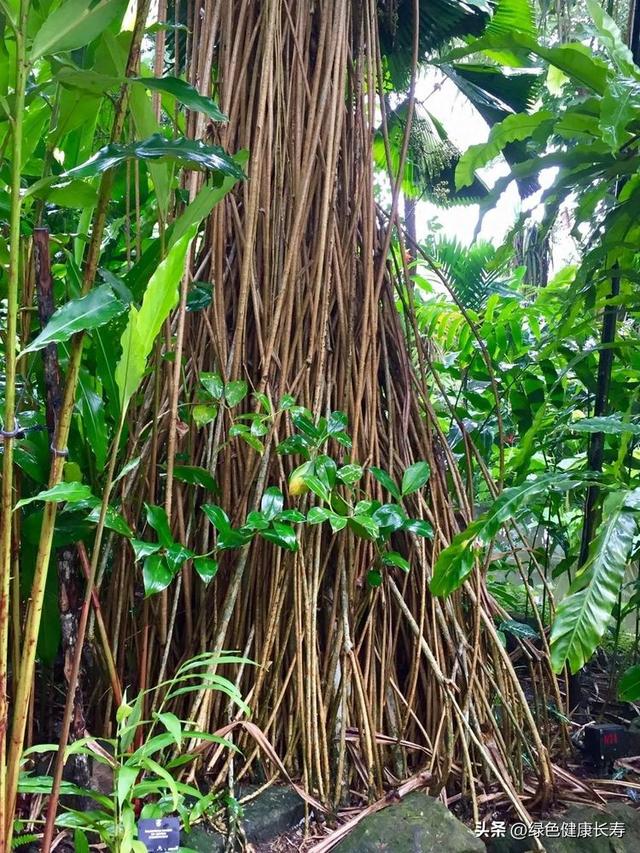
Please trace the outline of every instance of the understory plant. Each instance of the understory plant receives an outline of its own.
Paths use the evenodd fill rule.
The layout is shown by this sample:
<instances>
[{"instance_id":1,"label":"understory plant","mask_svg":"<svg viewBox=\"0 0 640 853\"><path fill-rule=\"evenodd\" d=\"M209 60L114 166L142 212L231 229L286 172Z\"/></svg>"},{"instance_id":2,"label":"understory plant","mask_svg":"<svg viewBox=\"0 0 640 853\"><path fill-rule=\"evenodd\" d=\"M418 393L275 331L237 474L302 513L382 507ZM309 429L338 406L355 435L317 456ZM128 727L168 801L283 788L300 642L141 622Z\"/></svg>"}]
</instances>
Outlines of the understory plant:
<instances>
[{"instance_id":1,"label":"understory plant","mask_svg":"<svg viewBox=\"0 0 640 853\"><path fill-rule=\"evenodd\" d=\"M237 752L237 747L226 738L207 732L197 731L192 723L181 719L167 709L167 705L181 696L200 691L221 691L242 714L249 715L250 711L234 683L225 677L209 673L213 667L251 664L249 660L227 652L215 656L206 652L183 663L172 678L145 691L128 700L126 696L116 712L116 730L113 738L85 736L66 747L65 762L72 756L82 755L102 768L101 777L108 779L107 790L80 787L64 780L59 791L65 799L55 826L72 833L75 851L88 851L90 844L100 843L114 853L145 853L147 847L138 838L137 820L156 819L175 815L179 817L181 827L187 834L196 822L220 809L220 792L203 790L180 779L202 755L202 744L215 744ZM22 794L51 794L53 778L27 769L26 765L57 749L56 744L39 744L24 752L19 788ZM145 696L158 691L163 695L150 720L143 719ZM89 808L69 805L76 797L90 803Z\"/></svg>"}]
</instances>

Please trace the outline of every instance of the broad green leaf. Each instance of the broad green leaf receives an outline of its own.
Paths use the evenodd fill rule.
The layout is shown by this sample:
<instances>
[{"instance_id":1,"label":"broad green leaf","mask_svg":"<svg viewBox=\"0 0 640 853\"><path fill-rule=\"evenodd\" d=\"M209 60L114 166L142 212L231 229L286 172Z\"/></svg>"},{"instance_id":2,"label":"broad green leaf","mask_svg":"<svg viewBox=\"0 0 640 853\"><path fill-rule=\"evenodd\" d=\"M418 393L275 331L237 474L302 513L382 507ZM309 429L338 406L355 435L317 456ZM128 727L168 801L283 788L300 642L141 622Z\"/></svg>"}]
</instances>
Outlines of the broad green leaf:
<instances>
[{"instance_id":1,"label":"broad green leaf","mask_svg":"<svg viewBox=\"0 0 640 853\"><path fill-rule=\"evenodd\" d=\"M43 56L84 47L100 35L113 20L123 16L129 0L100 0L92 5L88 0L69 0L46 17L43 24L34 37L28 59L33 62Z\"/></svg>"},{"instance_id":2,"label":"broad green leaf","mask_svg":"<svg viewBox=\"0 0 640 853\"><path fill-rule=\"evenodd\" d=\"M174 575L164 558L157 554L153 554L146 557L143 568L143 579L144 583L145 597L161 592L168 587L173 579Z\"/></svg>"},{"instance_id":3,"label":"broad green leaf","mask_svg":"<svg viewBox=\"0 0 640 853\"><path fill-rule=\"evenodd\" d=\"M244 172L232 158L217 146L207 145L201 141L184 138L168 139L160 134L154 134L148 138L126 144L112 143L102 148L84 163L64 173L62 177L84 177L96 175L116 167L129 160L134 159L153 162L163 162L167 161L179 163L183 168L212 171L239 180L244 178Z\"/></svg>"},{"instance_id":4,"label":"broad green leaf","mask_svg":"<svg viewBox=\"0 0 640 853\"><path fill-rule=\"evenodd\" d=\"M182 79L172 76L166 76L161 78L149 77L141 77L133 78L133 82L141 84L148 89L164 92L171 95L190 110L202 112L215 122L224 122L228 120L226 115L222 113L217 104L210 98L202 95L191 85Z\"/></svg>"},{"instance_id":5,"label":"broad green leaf","mask_svg":"<svg viewBox=\"0 0 640 853\"><path fill-rule=\"evenodd\" d=\"M640 701L640 665L636 664L627 669L621 676L618 682L618 697L621 701L628 702L636 702Z\"/></svg>"},{"instance_id":6,"label":"broad green leaf","mask_svg":"<svg viewBox=\"0 0 640 853\"><path fill-rule=\"evenodd\" d=\"M502 632L510 633L515 636L527 639L539 639L540 636L538 631L526 623L514 620L505 620L500 623L499 628Z\"/></svg>"},{"instance_id":7,"label":"broad green leaf","mask_svg":"<svg viewBox=\"0 0 640 853\"><path fill-rule=\"evenodd\" d=\"M337 478L346 485L353 485L362 477L364 470L359 464L347 464L338 469L336 473Z\"/></svg>"},{"instance_id":8,"label":"broad green leaf","mask_svg":"<svg viewBox=\"0 0 640 853\"><path fill-rule=\"evenodd\" d=\"M217 373L203 372L200 375L200 379L201 383L205 389L216 401L220 401L224 395L224 383L221 376Z\"/></svg>"},{"instance_id":9,"label":"broad green leaf","mask_svg":"<svg viewBox=\"0 0 640 853\"><path fill-rule=\"evenodd\" d=\"M541 496L546 496L550 490L566 490L580 485L589 479L586 474L549 473L526 481L519 486L507 489L502 493L489 510L481 515L464 530L455 536L450 545L441 552L436 562L430 585L432 594L440 596L448 595L460 587L473 569L475 557L483 551L506 521L517 518L527 505Z\"/></svg>"},{"instance_id":10,"label":"broad green leaf","mask_svg":"<svg viewBox=\"0 0 640 853\"><path fill-rule=\"evenodd\" d=\"M216 575L219 567L216 560L203 556L194 557L193 563L194 569L205 584L208 584Z\"/></svg>"},{"instance_id":11,"label":"broad green leaf","mask_svg":"<svg viewBox=\"0 0 640 853\"><path fill-rule=\"evenodd\" d=\"M330 509L323 507L313 507L308 511L307 518L307 522L311 524L318 524L328 520L332 513Z\"/></svg>"},{"instance_id":12,"label":"broad green leaf","mask_svg":"<svg viewBox=\"0 0 640 853\"><path fill-rule=\"evenodd\" d=\"M433 529L430 523L421 519L407 519L404 524L403 529L416 535L431 539L433 538Z\"/></svg>"},{"instance_id":13,"label":"broad green leaf","mask_svg":"<svg viewBox=\"0 0 640 853\"><path fill-rule=\"evenodd\" d=\"M90 848L88 840L86 835L83 831L79 828L74 831L74 847L75 853L90 853Z\"/></svg>"},{"instance_id":14,"label":"broad green leaf","mask_svg":"<svg viewBox=\"0 0 640 853\"><path fill-rule=\"evenodd\" d=\"M266 489L261 501L261 514L269 521L271 521L282 512L284 504L284 498L281 491L276 487L270 487Z\"/></svg>"},{"instance_id":15,"label":"broad green leaf","mask_svg":"<svg viewBox=\"0 0 640 853\"><path fill-rule=\"evenodd\" d=\"M385 504L376 509L372 514L373 519L379 527L388 536L391 532L402 529L406 521L406 517L404 511L398 506L394 504Z\"/></svg>"},{"instance_id":16,"label":"broad green leaf","mask_svg":"<svg viewBox=\"0 0 640 853\"><path fill-rule=\"evenodd\" d=\"M620 490L609 495L605 500L603 508L603 520L590 546L587 562L579 571L569 589L568 595L560 599L553 624L550 641L552 666L558 673L567 662L573 673L578 672L591 657L603 637L621 588L634 539L638 531L637 513L640 508L640 488L630 492Z\"/></svg>"},{"instance_id":17,"label":"broad green leaf","mask_svg":"<svg viewBox=\"0 0 640 853\"><path fill-rule=\"evenodd\" d=\"M637 74L638 70L633 60L633 55L626 42L618 26L597 0L587 0L587 6L598 32L598 39L622 74L627 75Z\"/></svg>"},{"instance_id":18,"label":"broad green leaf","mask_svg":"<svg viewBox=\"0 0 640 853\"><path fill-rule=\"evenodd\" d=\"M127 798L132 787L135 782L139 772L138 768L124 766L119 768L117 773L116 794L119 807L124 803Z\"/></svg>"},{"instance_id":19,"label":"broad green leaf","mask_svg":"<svg viewBox=\"0 0 640 853\"><path fill-rule=\"evenodd\" d=\"M202 510L203 510L218 532L223 533L230 530L231 526L229 518L225 511L219 506L210 504L202 505Z\"/></svg>"},{"instance_id":20,"label":"broad green leaf","mask_svg":"<svg viewBox=\"0 0 640 853\"><path fill-rule=\"evenodd\" d=\"M387 472L377 467L372 467L368 469L378 482L397 500L401 500L402 495L398 487Z\"/></svg>"},{"instance_id":21,"label":"broad green leaf","mask_svg":"<svg viewBox=\"0 0 640 853\"><path fill-rule=\"evenodd\" d=\"M419 490L427 483L430 476L430 468L427 462L416 462L407 468L403 475L401 490L404 497Z\"/></svg>"},{"instance_id":22,"label":"broad green leaf","mask_svg":"<svg viewBox=\"0 0 640 853\"><path fill-rule=\"evenodd\" d=\"M630 433L634 435L640 435L640 424L622 421L619 416L612 415L609 416L585 418L572 422L569 426L570 430L576 432L616 434Z\"/></svg>"},{"instance_id":23,"label":"broad green leaf","mask_svg":"<svg viewBox=\"0 0 640 853\"><path fill-rule=\"evenodd\" d=\"M393 551L383 553L382 560L383 564L389 566L394 566L400 568L404 571L408 572L410 569L410 565L407 559L397 552Z\"/></svg>"},{"instance_id":24,"label":"broad green leaf","mask_svg":"<svg viewBox=\"0 0 640 853\"><path fill-rule=\"evenodd\" d=\"M53 343L59 343L69 340L75 333L90 330L102 326L126 310L126 306L116 297L111 287L106 285L100 285L89 292L86 296L71 300L59 308L53 315L45 327L35 339L22 351L21 355L39 350Z\"/></svg>"},{"instance_id":25,"label":"broad green leaf","mask_svg":"<svg viewBox=\"0 0 640 853\"><path fill-rule=\"evenodd\" d=\"M260 535L264 538L273 543L288 550L296 551L298 547L297 537L294 528L288 525L274 520L272 527L265 530L260 531Z\"/></svg>"},{"instance_id":26,"label":"broad green leaf","mask_svg":"<svg viewBox=\"0 0 640 853\"><path fill-rule=\"evenodd\" d=\"M88 485L77 482L61 482L51 488L40 492L32 497L24 498L18 501L15 506L15 510L30 504L35 501L75 503L95 499Z\"/></svg>"},{"instance_id":27,"label":"broad green leaf","mask_svg":"<svg viewBox=\"0 0 640 853\"><path fill-rule=\"evenodd\" d=\"M630 125L636 126L640 110L640 82L622 78L610 81L601 101L599 124L603 139L611 148L616 153L631 136Z\"/></svg>"},{"instance_id":28,"label":"broad green leaf","mask_svg":"<svg viewBox=\"0 0 640 853\"><path fill-rule=\"evenodd\" d=\"M146 557L159 551L162 546L158 543L145 541L132 538L131 541L131 545L134 551L135 559L137 561Z\"/></svg>"},{"instance_id":29,"label":"broad green leaf","mask_svg":"<svg viewBox=\"0 0 640 853\"><path fill-rule=\"evenodd\" d=\"M79 404L82 417L82 429L88 444L95 458L97 470L103 470L106 463L109 437L109 433L106 422L103 398L91 388L87 376L81 373L78 384L80 393Z\"/></svg>"},{"instance_id":30,"label":"broad green leaf","mask_svg":"<svg viewBox=\"0 0 640 853\"><path fill-rule=\"evenodd\" d=\"M495 34L489 34L470 41L468 45L452 50L445 58L446 62L459 59L481 51L507 51L522 58L521 65L528 64L531 53L540 57L562 71L573 80L601 95L605 89L609 73L606 63L599 59L582 43L568 43L550 48L537 41L532 35L514 30Z\"/></svg>"},{"instance_id":31,"label":"broad green leaf","mask_svg":"<svg viewBox=\"0 0 640 853\"><path fill-rule=\"evenodd\" d=\"M201 467L196 466L176 465L174 468L174 478L180 481L193 485L198 485L212 492L218 492L218 487L216 481L209 471Z\"/></svg>"},{"instance_id":32,"label":"broad green leaf","mask_svg":"<svg viewBox=\"0 0 640 853\"><path fill-rule=\"evenodd\" d=\"M25 192L25 198L31 195L45 200L60 207L77 208L93 207L97 200L97 192L95 188L85 181L77 180L68 181L52 184L47 178L40 187L31 193Z\"/></svg>"},{"instance_id":33,"label":"broad green leaf","mask_svg":"<svg viewBox=\"0 0 640 853\"><path fill-rule=\"evenodd\" d=\"M533 135L546 137L551 131L553 125L554 115L545 109L533 114L521 113L510 115L502 121L493 126L486 142L470 146L461 157L456 167L455 176L456 189L460 189L472 185L476 177L476 171L486 165L501 153L507 144L528 139Z\"/></svg>"},{"instance_id":34,"label":"broad green leaf","mask_svg":"<svg viewBox=\"0 0 640 853\"><path fill-rule=\"evenodd\" d=\"M169 523L166 512L163 507L149 504L145 504L146 515L148 524L156 531L159 540L162 545L167 548L175 544L171 532Z\"/></svg>"},{"instance_id":35,"label":"broad green leaf","mask_svg":"<svg viewBox=\"0 0 640 853\"><path fill-rule=\"evenodd\" d=\"M178 300L178 285L183 274L186 256L190 244L198 227L194 225L169 251L152 276L146 289L140 310L132 305L129 311L129 319L121 338L122 354L116 368L115 375L120 394L120 402L123 415L131 398L138 388L146 369L147 359L152 350L154 342L165 320Z\"/></svg>"},{"instance_id":36,"label":"broad green leaf","mask_svg":"<svg viewBox=\"0 0 640 853\"><path fill-rule=\"evenodd\" d=\"M197 428L199 429L215 420L219 411L216 406L196 405L192 411L192 418Z\"/></svg>"},{"instance_id":37,"label":"broad green leaf","mask_svg":"<svg viewBox=\"0 0 640 853\"><path fill-rule=\"evenodd\" d=\"M168 240L168 246L171 247L191 226L204 220L212 210L237 183L238 177L225 175L220 186L210 186L206 185L202 187L195 198L186 208L176 220L171 228ZM249 156L247 151L242 150L231 156L231 160L235 163L239 173L244 174L243 167L247 164Z\"/></svg>"},{"instance_id":38,"label":"broad green leaf","mask_svg":"<svg viewBox=\"0 0 640 853\"><path fill-rule=\"evenodd\" d=\"M224 388L224 396L228 405L232 407L239 404L246 396L248 392L248 383L244 380L236 380L226 384Z\"/></svg>"}]
</instances>

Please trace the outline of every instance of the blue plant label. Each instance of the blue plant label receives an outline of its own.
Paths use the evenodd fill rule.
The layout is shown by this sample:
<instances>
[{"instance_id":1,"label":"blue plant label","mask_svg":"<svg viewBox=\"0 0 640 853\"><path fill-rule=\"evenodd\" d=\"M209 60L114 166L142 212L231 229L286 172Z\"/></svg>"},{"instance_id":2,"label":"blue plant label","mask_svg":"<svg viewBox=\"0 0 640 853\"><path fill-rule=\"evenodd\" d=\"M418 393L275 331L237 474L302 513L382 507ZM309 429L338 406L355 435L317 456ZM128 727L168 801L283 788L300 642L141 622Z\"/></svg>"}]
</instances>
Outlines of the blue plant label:
<instances>
[{"instance_id":1,"label":"blue plant label","mask_svg":"<svg viewBox=\"0 0 640 853\"><path fill-rule=\"evenodd\" d=\"M172 851L178 851L180 846L180 822L178 818L169 817L158 819L143 819L138 822L138 839L145 844L147 851L153 851L165 853Z\"/></svg>"}]
</instances>

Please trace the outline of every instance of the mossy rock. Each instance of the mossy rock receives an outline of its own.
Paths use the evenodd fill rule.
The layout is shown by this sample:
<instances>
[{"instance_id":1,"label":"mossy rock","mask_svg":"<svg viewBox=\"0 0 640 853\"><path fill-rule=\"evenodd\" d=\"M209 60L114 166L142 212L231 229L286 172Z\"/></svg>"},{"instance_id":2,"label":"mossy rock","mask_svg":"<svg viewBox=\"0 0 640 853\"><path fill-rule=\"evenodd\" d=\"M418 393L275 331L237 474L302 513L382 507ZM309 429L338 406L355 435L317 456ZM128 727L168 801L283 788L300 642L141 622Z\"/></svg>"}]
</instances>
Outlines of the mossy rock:
<instances>
[{"instance_id":1,"label":"mossy rock","mask_svg":"<svg viewBox=\"0 0 640 853\"><path fill-rule=\"evenodd\" d=\"M335 853L401 853L483 853L486 846L439 801L421 792L413 792L400 801L364 818L334 849Z\"/></svg>"}]
</instances>

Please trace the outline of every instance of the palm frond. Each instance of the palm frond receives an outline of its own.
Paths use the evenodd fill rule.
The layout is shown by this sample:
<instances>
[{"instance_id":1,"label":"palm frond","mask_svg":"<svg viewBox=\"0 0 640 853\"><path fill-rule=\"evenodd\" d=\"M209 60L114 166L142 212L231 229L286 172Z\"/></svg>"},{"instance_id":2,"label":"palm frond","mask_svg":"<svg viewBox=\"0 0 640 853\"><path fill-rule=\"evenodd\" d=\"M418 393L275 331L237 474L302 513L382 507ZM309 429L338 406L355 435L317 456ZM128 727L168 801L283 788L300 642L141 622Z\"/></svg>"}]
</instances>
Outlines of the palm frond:
<instances>
[{"instance_id":1,"label":"palm frond","mask_svg":"<svg viewBox=\"0 0 640 853\"><path fill-rule=\"evenodd\" d=\"M457 240L441 237L436 241L432 250L433 258L442 272L459 301L466 308L481 309L488 298L494 293L510 294L507 284L508 272L508 260L499 254L491 243L479 241L468 247L464 246Z\"/></svg>"},{"instance_id":2,"label":"palm frond","mask_svg":"<svg viewBox=\"0 0 640 853\"><path fill-rule=\"evenodd\" d=\"M425 0L419 0L419 60L423 61L428 53L432 53L453 39L482 34L490 19L493 7L488 0ZM399 92L406 88L410 78L413 47L413 0L378 0L378 25L381 49L389 86Z\"/></svg>"}]
</instances>

